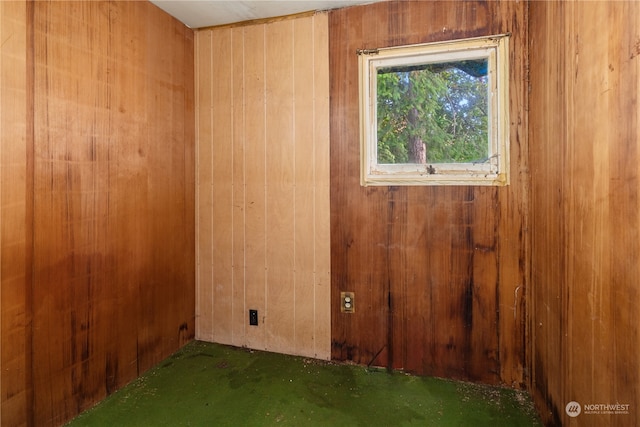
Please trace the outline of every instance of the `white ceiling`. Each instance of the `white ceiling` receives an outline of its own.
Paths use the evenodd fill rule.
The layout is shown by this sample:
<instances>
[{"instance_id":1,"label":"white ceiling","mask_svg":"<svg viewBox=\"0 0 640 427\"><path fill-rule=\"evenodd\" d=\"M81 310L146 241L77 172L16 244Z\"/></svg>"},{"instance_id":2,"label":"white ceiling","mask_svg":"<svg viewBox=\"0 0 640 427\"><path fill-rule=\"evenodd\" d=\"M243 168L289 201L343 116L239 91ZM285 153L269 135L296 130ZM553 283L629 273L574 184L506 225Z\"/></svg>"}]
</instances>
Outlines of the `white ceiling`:
<instances>
[{"instance_id":1,"label":"white ceiling","mask_svg":"<svg viewBox=\"0 0 640 427\"><path fill-rule=\"evenodd\" d=\"M233 23L258 19L275 17L311 11L331 9L360 4L370 3L382 0L326 0L322 1L308 0L283 0L279 1L269 0L255 0L251 1L235 0L149 0L153 3L189 27L194 28L199 28Z\"/></svg>"}]
</instances>

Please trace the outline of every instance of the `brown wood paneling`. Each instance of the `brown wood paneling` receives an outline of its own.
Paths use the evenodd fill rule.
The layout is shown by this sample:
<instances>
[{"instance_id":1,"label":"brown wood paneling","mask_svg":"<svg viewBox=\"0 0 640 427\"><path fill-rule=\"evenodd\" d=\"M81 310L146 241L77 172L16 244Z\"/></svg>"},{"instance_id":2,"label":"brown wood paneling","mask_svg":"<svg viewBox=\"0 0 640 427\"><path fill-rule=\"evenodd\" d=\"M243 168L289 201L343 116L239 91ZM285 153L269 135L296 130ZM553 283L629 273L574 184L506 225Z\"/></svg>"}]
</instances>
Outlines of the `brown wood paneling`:
<instances>
[{"instance_id":1,"label":"brown wood paneling","mask_svg":"<svg viewBox=\"0 0 640 427\"><path fill-rule=\"evenodd\" d=\"M314 283L315 246L306 243L314 240L315 180L314 171L315 167L314 144L296 144L293 154L295 167L293 171L296 183L293 196L298 205L293 213L293 231L295 249L293 263L296 267L293 273L294 288L292 293L295 300L293 318L296 319L294 331L294 341L300 342L302 347L314 348L314 335L307 332L315 330L315 307L308 307L305 301L315 301L314 291L316 287ZM313 85L313 81L309 82L308 76L314 75L314 49L309 49L310 45L315 47L313 31L308 30L310 23L306 20L301 19L293 21L292 31L294 43L291 47L291 68L296 71L290 82L291 89L296 96L296 110L292 117L293 121L292 131L298 141L315 141L315 128L308 123L315 123L314 110L314 100L315 88L309 90L309 84Z\"/></svg>"},{"instance_id":2,"label":"brown wood paneling","mask_svg":"<svg viewBox=\"0 0 640 427\"><path fill-rule=\"evenodd\" d=\"M265 156L265 169L266 217L267 239L265 264L266 274L266 301L265 308L266 346L277 352L283 353L295 348L294 317L295 311L289 301L295 300L293 276L294 272L294 256L296 252L294 226L295 203L294 194L296 184L295 175L296 165L295 160L294 105L293 79L294 75L292 47L294 43L293 20L284 20L265 26L265 85L266 89L265 136L266 151Z\"/></svg>"},{"instance_id":3,"label":"brown wood paneling","mask_svg":"<svg viewBox=\"0 0 640 427\"><path fill-rule=\"evenodd\" d=\"M323 213L314 224L311 237L314 243L314 250L313 277L315 302L313 307L314 315L314 329L316 333L314 339L314 352L318 357L329 358L331 353L331 278L330 213L329 207L330 199L330 125L330 89L329 66L329 39L328 16L324 14L323 19L317 19L314 23L313 33L314 39L314 48L308 60L314 62L315 75L313 81L314 117L313 126L314 130L313 147L307 149L314 159L313 178L313 184L314 196L313 201L315 210Z\"/></svg>"},{"instance_id":4,"label":"brown wood paneling","mask_svg":"<svg viewBox=\"0 0 640 427\"><path fill-rule=\"evenodd\" d=\"M639 302L638 281L640 277L639 156L640 140L637 101L640 94L639 74L640 40L637 24L640 18L640 5L634 2L603 2L531 3L531 64L530 125L532 188L532 275L534 307L531 315L532 345L532 386L534 398L546 423L556 425L578 422L582 426L634 426L639 424L640 395L638 389L640 374L638 327L640 321L636 307ZM628 405L629 414L586 414L588 404L617 404ZM584 412L574 421L565 413L565 406L570 400L580 403Z\"/></svg>"},{"instance_id":5,"label":"brown wood paneling","mask_svg":"<svg viewBox=\"0 0 640 427\"><path fill-rule=\"evenodd\" d=\"M530 120L529 139L536 142L531 144L530 153L531 172L533 176L531 189L532 207L531 223L535 230L532 239L532 283L537 285L532 288L531 318L532 356L531 373L534 395L546 403L541 415L549 423L559 426L561 413L564 408L550 406L562 402L564 378L561 374L564 350L562 346L566 332L566 302L565 289L558 284L563 283L566 269L566 261L563 256L565 237L563 231L565 214L562 209L563 196L561 187L566 140L563 115L557 112L566 110L565 100L557 95L564 91L565 48L558 38L559 32L543 31L548 25L558 29L565 28L563 14L564 4L557 8L530 7L530 20L538 24L530 27L531 35L530 48L531 72ZM545 179L540 180L534 176L543 174ZM545 52L543 62L538 52ZM539 87L542 80L546 89ZM553 140L555 144L542 143ZM537 249L544 243L544 250Z\"/></svg>"},{"instance_id":6,"label":"brown wood paneling","mask_svg":"<svg viewBox=\"0 0 640 427\"><path fill-rule=\"evenodd\" d=\"M317 14L256 24L202 30L197 32L198 103L199 132L198 145L198 248L198 337L212 341L273 351L298 354L327 359L330 353L329 282L329 183L327 14ZM259 325L248 326L249 309L259 310Z\"/></svg>"},{"instance_id":7,"label":"brown wood paneling","mask_svg":"<svg viewBox=\"0 0 640 427\"><path fill-rule=\"evenodd\" d=\"M212 36L212 48L213 56L212 65L213 97L215 101L211 105L213 153L212 160L212 210L213 226L212 235L213 267L212 282L213 304L212 309L214 334L219 337L220 342L230 344L232 340L232 298L233 288L228 286L215 286L225 283L232 283L233 255L233 220L233 162L233 156L220 155L221 151L228 152L233 150L233 113L232 92L234 76L232 70L231 29L225 28Z\"/></svg>"},{"instance_id":8,"label":"brown wood paneling","mask_svg":"<svg viewBox=\"0 0 640 427\"><path fill-rule=\"evenodd\" d=\"M244 176L245 189L244 202L245 215L242 221L247 238L243 244L245 248L245 275L242 287L245 294L245 310L253 309L259 311L259 327L245 327L247 346L251 348L264 348L266 340L266 329L262 327L266 303L265 287L267 278L265 264L267 243L265 178L266 174L265 158L267 148L265 143L266 123L265 119L266 109L266 93L264 85L265 68L264 29L263 25L245 27L244 50L248 54L244 56L245 72L243 79L246 85L243 105L246 140L242 142L245 148L244 168L247 172ZM242 321L244 326L247 322L247 316Z\"/></svg>"},{"instance_id":9,"label":"brown wood paneling","mask_svg":"<svg viewBox=\"0 0 640 427\"><path fill-rule=\"evenodd\" d=\"M128 382L191 339L194 335L195 261L194 140L193 32L148 2L34 2L34 96L33 221L33 421L36 426L59 425Z\"/></svg>"},{"instance_id":10,"label":"brown wood paneling","mask_svg":"<svg viewBox=\"0 0 640 427\"><path fill-rule=\"evenodd\" d=\"M0 2L0 310L0 425L13 426L29 425L31 421L30 413L31 405L31 344L29 324L31 320L30 292L31 286L29 271L31 248L30 244L32 229L27 219L30 215L32 198L27 189L31 183L28 156L32 142L30 136L31 129L29 121L32 94L28 85L28 48L30 41L28 32L30 9L26 2Z\"/></svg>"},{"instance_id":11,"label":"brown wood paneling","mask_svg":"<svg viewBox=\"0 0 640 427\"><path fill-rule=\"evenodd\" d=\"M232 146L232 182L242 182L245 172L244 166L246 157L245 146L241 141L245 141L245 108L232 108L233 113ZM248 310L245 304L245 296L243 292L232 292L231 335L231 344L239 347L245 345ZM252 238L246 232L246 227L234 227L231 245L233 251L232 256L232 281L239 283L245 283L245 266L244 262L246 249L244 244L247 238ZM244 76L244 45L243 28L234 28L231 33L232 71L233 76ZM243 99L245 78L234 78L231 83L232 87L230 99ZM244 186L233 185L232 201L244 200L245 190ZM233 209L232 218L244 218L245 204L232 203Z\"/></svg>"},{"instance_id":12,"label":"brown wood paneling","mask_svg":"<svg viewBox=\"0 0 640 427\"><path fill-rule=\"evenodd\" d=\"M212 305L212 295L209 288L202 288L200 283L210 283L212 279L212 256L211 234L213 230L213 217L211 213L213 205L212 190L213 169L211 166L213 146L211 142L212 134L211 108L196 108L196 137L198 141L196 152L197 175L196 186L197 221L196 276L196 337L205 340L211 340L213 328L212 318L213 314ZM198 104L211 105L213 79L207 77L212 75L212 33L204 35L200 33L195 37L195 56L198 60L196 66L196 78L198 82Z\"/></svg>"},{"instance_id":13,"label":"brown wood paneling","mask_svg":"<svg viewBox=\"0 0 640 427\"><path fill-rule=\"evenodd\" d=\"M528 276L527 198L526 118L522 111L526 104L526 5L510 2L455 2L394 1L332 11L330 16L331 148L332 328L332 358L403 369L417 373L524 386L525 326L524 299ZM382 47L494 34L511 32L511 185L503 188L457 187L361 187L359 182L358 78L356 49ZM341 291L355 291L356 313L341 314L337 296Z\"/></svg>"}]
</instances>

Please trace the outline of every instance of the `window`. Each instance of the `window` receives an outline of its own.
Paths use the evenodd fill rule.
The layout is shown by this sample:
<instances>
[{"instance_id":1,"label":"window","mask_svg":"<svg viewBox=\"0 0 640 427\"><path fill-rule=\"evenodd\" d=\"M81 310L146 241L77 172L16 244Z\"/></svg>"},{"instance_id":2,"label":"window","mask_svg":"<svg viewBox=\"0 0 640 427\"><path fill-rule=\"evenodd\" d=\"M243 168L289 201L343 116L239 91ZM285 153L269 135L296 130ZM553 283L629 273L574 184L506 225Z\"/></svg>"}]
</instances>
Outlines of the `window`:
<instances>
[{"instance_id":1,"label":"window","mask_svg":"<svg viewBox=\"0 0 640 427\"><path fill-rule=\"evenodd\" d=\"M505 185L509 184L508 53L508 36L502 35L435 43L366 50L359 50L360 91L361 163L361 185L373 185Z\"/></svg>"}]
</instances>

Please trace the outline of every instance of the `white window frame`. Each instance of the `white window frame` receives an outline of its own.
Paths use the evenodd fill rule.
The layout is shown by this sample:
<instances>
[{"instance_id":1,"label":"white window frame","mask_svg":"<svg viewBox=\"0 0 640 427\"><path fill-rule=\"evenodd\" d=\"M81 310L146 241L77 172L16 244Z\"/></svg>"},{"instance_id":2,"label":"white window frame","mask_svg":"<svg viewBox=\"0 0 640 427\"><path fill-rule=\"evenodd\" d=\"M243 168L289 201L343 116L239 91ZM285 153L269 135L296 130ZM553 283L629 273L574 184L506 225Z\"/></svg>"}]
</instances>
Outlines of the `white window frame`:
<instances>
[{"instance_id":1,"label":"white window frame","mask_svg":"<svg viewBox=\"0 0 640 427\"><path fill-rule=\"evenodd\" d=\"M361 138L361 186L429 185L469 185L502 186L509 184L509 60L508 34L441 42L366 50L359 50L360 130ZM489 158L486 162L466 163L388 164L379 164L377 160L377 69L385 67L450 62L484 58L488 59L489 109L488 115L489 127L488 132Z\"/></svg>"}]
</instances>

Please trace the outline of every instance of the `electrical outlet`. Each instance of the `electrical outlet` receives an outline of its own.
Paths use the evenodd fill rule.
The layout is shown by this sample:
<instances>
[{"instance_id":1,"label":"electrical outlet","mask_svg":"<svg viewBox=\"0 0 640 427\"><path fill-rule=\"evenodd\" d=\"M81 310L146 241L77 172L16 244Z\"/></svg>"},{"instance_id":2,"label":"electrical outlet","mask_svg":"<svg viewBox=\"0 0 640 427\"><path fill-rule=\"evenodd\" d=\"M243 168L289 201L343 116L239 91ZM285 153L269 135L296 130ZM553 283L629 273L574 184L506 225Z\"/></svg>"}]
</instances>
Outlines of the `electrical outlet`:
<instances>
[{"instance_id":1,"label":"electrical outlet","mask_svg":"<svg viewBox=\"0 0 640 427\"><path fill-rule=\"evenodd\" d=\"M249 309L249 325L257 326L258 324L258 310Z\"/></svg>"},{"instance_id":2,"label":"electrical outlet","mask_svg":"<svg viewBox=\"0 0 640 427\"><path fill-rule=\"evenodd\" d=\"M355 303L354 292L340 292L341 304L341 312L346 313L355 313Z\"/></svg>"}]
</instances>

